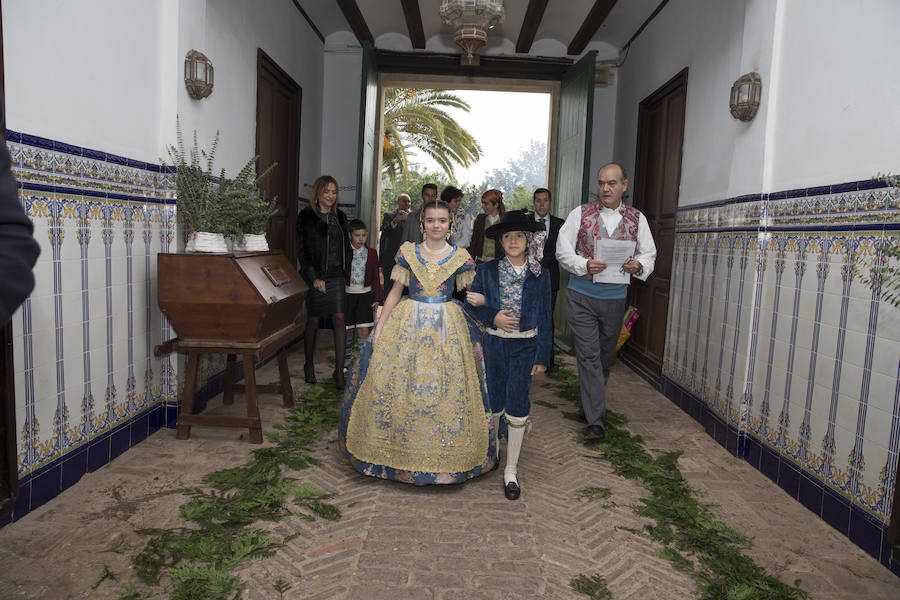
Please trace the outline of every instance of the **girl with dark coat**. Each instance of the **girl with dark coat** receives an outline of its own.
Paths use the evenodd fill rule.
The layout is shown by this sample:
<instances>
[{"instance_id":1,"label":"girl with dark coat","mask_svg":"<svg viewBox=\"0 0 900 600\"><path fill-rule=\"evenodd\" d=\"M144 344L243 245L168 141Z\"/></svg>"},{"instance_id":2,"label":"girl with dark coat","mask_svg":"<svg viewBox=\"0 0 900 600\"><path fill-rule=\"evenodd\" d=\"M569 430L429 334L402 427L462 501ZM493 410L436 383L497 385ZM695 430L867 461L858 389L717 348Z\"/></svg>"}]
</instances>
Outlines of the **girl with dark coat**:
<instances>
[{"instance_id":1,"label":"girl with dark coat","mask_svg":"<svg viewBox=\"0 0 900 600\"><path fill-rule=\"evenodd\" d=\"M333 377L337 388L344 388L343 360L346 341L344 312L345 308L345 273L349 271L350 250L346 215L338 207L338 184L334 177L322 175L313 184L311 205L299 212L296 231L299 265L299 272L310 288L307 297L307 319L304 338L305 362L304 370L306 383L315 383L314 354L320 316L330 316L333 322L334 345L336 357Z\"/></svg>"}]
</instances>

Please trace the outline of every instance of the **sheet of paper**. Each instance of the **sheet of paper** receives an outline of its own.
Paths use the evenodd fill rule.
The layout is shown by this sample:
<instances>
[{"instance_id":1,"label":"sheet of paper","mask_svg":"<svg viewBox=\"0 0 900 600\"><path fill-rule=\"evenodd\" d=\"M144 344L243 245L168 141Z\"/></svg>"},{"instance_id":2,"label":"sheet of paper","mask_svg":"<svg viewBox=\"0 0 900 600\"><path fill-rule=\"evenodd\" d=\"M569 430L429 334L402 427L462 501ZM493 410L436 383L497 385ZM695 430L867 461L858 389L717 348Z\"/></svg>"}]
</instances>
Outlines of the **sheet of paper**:
<instances>
[{"instance_id":1,"label":"sheet of paper","mask_svg":"<svg viewBox=\"0 0 900 600\"><path fill-rule=\"evenodd\" d=\"M606 269L594 275L592 281L596 283L602 283L629 284L631 275L622 269L623 264L633 258L636 245L636 241L601 238L594 241L594 258L608 263Z\"/></svg>"}]
</instances>

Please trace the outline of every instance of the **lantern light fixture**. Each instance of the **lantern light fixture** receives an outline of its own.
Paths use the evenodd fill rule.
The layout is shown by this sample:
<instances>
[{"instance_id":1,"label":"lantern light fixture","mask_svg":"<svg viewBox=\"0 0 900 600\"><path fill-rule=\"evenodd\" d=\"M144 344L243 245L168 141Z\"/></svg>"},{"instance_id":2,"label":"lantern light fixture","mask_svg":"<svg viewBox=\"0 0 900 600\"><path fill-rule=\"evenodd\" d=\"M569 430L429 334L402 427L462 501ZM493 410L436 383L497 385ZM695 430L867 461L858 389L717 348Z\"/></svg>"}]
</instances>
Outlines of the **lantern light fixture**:
<instances>
[{"instance_id":1,"label":"lantern light fixture","mask_svg":"<svg viewBox=\"0 0 900 600\"><path fill-rule=\"evenodd\" d=\"M751 121L757 112L760 104L761 94L761 80L760 75L756 72L750 72L739 77L734 83L731 88L730 99L730 111L732 116L736 119L743 121Z\"/></svg>"},{"instance_id":2,"label":"lantern light fixture","mask_svg":"<svg viewBox=\"0 0 900 600\"><path fill-rule=\"evenodd\" d=\"M191 50L186 54L184 65L184 78L186 87L190 97L198 100L208 97L212 92L214 84L214 69L210 60L201 52L195 50Z\"/></svg>"},{"instance_id":3,"label":"lantern light fixture","mask_svg":"<svg viewBox=\"0 0 900 600\"><path fill-rule=\"evenodd\" d=\"M455 29L454 41L467 52L461 59L461 64L465 66L477 66L480 62L479 57L473 53L485 45L487 40L487 30L503 22L505 15L504 0L441 0L440 15L443 23Z\"/></svg>"}]
</instances>

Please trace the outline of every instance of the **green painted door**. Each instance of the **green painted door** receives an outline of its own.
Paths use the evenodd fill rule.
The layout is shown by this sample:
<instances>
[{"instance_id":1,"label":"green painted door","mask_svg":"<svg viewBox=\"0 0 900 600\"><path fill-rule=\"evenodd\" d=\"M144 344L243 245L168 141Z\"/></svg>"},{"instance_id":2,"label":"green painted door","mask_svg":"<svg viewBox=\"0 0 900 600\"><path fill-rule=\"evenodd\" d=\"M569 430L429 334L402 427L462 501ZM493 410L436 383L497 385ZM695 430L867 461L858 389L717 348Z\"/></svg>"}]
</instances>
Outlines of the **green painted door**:
<instances>
[{"instance_id":1,"label":"green painted door","mask_svg":"<svg viewBox=\"0 0 900 600\"><path fill-rule=\"evenodd\" d=\"M596 52L592 50L571 67L563 78L560 87L556 157L556 173L554 203L554 211L564 219L572 209L588 201L591 178L590 167L590 151L594 94L594 80ZM556 305L554 320L557 344L567 350L572 350L572 340L565 314L565 303L562 299L568 284L568 273L561 267L560 296Z\"/></svg>"},{"instance_id":2,"label":"green painted door","mask_svg":"<svg viewBox=\"0 0 900 600\"><path fill-rule=\"evenodd\" d=\"M358 152L359 162L356 186L357 195L356 216L371 227L375 226L371 221L374 203L375 183L380 138L377 134L379 99L378 73L373 49L371 43L363 42L361 79L360 120L359 147Z\"/></svg>"}]
</instances>

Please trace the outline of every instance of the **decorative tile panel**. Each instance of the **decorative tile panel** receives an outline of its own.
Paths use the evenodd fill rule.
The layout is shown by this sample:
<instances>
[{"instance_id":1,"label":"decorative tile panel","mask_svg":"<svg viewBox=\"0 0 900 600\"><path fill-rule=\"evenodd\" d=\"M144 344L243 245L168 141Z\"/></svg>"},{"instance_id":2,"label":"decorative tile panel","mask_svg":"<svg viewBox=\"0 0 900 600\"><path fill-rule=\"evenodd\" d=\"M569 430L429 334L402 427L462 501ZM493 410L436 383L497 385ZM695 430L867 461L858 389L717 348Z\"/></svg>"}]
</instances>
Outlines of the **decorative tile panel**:
<instances>
[{"instance_id":1,"label":"decorative tile panel","mask_svg":"<svg viewBox=\"0 0 900 600\"><path fill-rule=\"evenodd\" d=\"M870 289L862 282L875 266L884 265L884 244L900 244L900 190L870 181L748 196L678 210L670 308L663 375L748 440L761 444L763 454L792 469L885 525L889 522L900 440L900 310L881 300L880 288ZM769 458L756 466L767 469Z\"/></svg>"},{"instance_id":2,"label":"decorative tile panel","mask_svg":"<svg viewBox=\"0 0 900 600\"><path fill-rule=\"evenodd\" d=\"M172 363L153 357L152 347L173 335L156 305L155 254L175 248L176 214L173 178L166 168L50 140L9 131L8 144L20 190L20 200L33 223L43 251L35 268L36 290L13 317L15 346L22 349L22 360L16 362L16 401L19 479L23 479L96 442L160 406L175 404L177 383Z\"/></svg>"}]
</instances>

